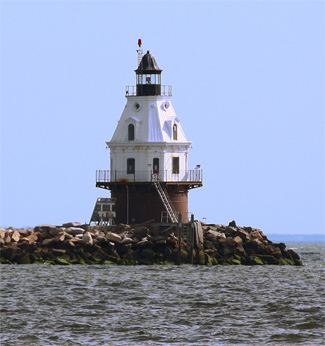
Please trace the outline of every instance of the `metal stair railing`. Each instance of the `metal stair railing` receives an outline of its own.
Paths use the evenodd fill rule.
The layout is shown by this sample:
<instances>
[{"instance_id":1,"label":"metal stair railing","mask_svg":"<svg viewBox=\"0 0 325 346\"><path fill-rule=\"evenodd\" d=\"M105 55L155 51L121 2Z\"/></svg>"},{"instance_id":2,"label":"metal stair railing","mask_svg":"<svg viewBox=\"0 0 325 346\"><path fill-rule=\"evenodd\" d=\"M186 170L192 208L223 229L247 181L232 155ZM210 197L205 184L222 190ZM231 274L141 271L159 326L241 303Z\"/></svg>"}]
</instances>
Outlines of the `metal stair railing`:
<instances>
[{"instance_id":1,"label":"metal stair railing","mask_svg":"<svg viewBox=\"0 0 325 346\"><path fill-rule=\"evenodd\" d=\"M158 175L153 176L153 183L162 201L165 208L172 223L177 223L178 221L176 214L171 205L168 198L168 194L162 187L157 176Z\"/></svg>"}]
</instances>

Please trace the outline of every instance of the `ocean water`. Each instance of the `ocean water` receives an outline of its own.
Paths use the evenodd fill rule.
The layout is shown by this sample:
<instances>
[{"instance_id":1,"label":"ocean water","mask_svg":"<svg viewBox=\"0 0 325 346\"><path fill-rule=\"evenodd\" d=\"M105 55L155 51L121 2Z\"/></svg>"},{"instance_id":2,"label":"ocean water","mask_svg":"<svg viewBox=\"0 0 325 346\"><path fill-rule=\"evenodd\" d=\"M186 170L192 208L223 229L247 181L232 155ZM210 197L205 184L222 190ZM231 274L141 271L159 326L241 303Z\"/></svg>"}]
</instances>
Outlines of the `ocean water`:
<instances>
[{"instance_id":1,"label":"ocean water","mask_svg":"<svg viewBox=\"0 0 325 346\"><path fill-rule=\"evenodd\" d=\"M294 243L288 245L296 250L301 256L305 265L301 267L285 266L216 266L212 267L183 265L179 266L78 266L22 265L1 265L1 311L1 345L194 345L325 345L324 322L324 244Z\"/></svg>"}]
</instances>

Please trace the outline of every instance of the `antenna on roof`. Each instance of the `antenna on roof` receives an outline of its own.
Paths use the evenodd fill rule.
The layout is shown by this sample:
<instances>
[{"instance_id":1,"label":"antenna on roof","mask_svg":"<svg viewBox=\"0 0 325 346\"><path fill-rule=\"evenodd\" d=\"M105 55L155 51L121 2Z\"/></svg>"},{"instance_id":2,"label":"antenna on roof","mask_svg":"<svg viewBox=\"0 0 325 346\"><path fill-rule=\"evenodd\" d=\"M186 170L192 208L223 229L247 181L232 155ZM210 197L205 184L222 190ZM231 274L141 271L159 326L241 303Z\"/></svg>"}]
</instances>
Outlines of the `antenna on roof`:
<instances>
[{"instance_id":1,"label":"antenna on roof","mask_svg":"<svg viewBox=\"0 0 325 346\"><path fill-rule=\"evenodd\" d=\"M142 59L143 53L143 51L141 47L142 45L142 41L140 37L138 40L137 58L137 65L138 67Z\"/></svg>"}]
</instances>

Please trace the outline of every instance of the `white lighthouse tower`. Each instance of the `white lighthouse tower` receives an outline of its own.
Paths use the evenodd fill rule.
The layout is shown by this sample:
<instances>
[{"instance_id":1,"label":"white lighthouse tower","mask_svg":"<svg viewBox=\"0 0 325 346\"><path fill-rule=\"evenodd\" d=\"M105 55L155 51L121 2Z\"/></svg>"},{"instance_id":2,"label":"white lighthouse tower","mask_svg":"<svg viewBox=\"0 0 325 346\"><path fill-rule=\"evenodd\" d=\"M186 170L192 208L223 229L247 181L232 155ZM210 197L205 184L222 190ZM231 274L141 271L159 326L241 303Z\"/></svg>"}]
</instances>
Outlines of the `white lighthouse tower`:
<instances>
[{"instance_id":1,"label":"white lighthouse tower","mask_svg":"<svg viewBox=\"0 0 325 346\"><path fill-rule=\"evenodd\" d=\"M111 194L116 202L116 221L123 223L138 223L148 221L162 222L165 215L170 222L177 222L180 214L183 222L188 222L188 189L202 186L202 171L197 168L190 171L188 167L189 151L191 143L186 137L172 103L172 96L171 87L161 85L161 71L154 57L148 52L142 56L141 41L139 39L139 64L136 70L136 86L126 86L126 96L127 102L112 138L107 144L110 150L110 171L97 171L96 178L96 186L111 190Z\"/></svg>"}]
</instances>

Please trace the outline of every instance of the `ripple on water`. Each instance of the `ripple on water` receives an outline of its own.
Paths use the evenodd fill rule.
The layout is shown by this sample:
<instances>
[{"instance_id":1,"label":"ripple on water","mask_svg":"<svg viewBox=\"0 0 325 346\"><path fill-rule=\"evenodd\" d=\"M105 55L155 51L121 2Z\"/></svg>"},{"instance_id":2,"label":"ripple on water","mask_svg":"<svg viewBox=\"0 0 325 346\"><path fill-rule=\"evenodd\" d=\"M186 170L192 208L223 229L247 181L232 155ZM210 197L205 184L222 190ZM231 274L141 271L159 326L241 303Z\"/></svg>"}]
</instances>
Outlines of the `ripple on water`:
<instances>
[{"instance_id":1,"label":"ripple on water","mask_svg":"<svg viewBox=\"0 0 325 346\"><path fill-rule=\"evenodd\" d=\"M281 267L227 266L205 267L184 265L180 266L73 266L67 267L40 265L18 266L1 265L1 298L0 315L2 328L1 345L135 345L190 344L194 345L265 344L281 345L286 343L306 345L322 345L324 340L324 287L321 279L320 246L309 246L305 251L306 262L304 267Z\"/></svg>"}]
</instances>

